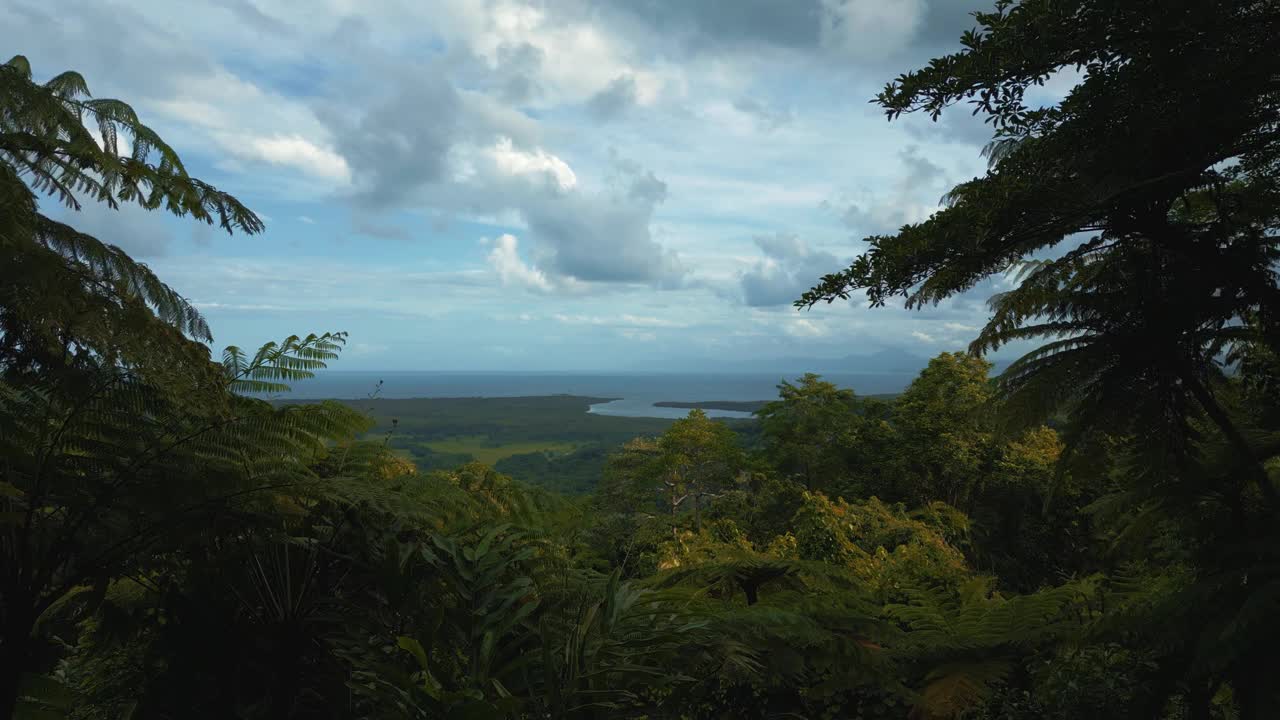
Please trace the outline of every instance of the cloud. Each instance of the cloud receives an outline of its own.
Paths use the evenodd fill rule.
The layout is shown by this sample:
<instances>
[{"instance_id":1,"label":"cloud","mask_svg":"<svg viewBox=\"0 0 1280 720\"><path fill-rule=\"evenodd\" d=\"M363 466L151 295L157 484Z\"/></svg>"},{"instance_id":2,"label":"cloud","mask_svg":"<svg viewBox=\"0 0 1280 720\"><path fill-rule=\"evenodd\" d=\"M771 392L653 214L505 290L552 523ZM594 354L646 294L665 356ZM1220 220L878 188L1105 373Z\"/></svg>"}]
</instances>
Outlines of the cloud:
<instances>
[{"instance_id":1,"label":"cloud","mask_svg":"<svg viewBox=\"0 0 1280 720\"><path fill-rule=\"evenodd\" d=\"M655 209L667 198L666 184L634 163L617 162L621 186L602 191L588 191L576 185L572 171L547 158L535 173L513 173L500 200L492 209L513 209L525 224L535 266L560 289L580 290L579 284L623 283L678 288L687 272L678 255L654 240L651 228ZM529 182L536 175L544 177L542 182ZM559 178L547 183L546 178Z\"/></svg>"},{"instance_id":2,"label":"cloud","mask_svg":"<svg viewBox=\"0 0 1280 720\"><path fill-rule=\"evenodd\" d=\"M250 0L216 0L217 4L227 9L244 25L259 30L265 34L276 35L289 35L292 31L290 27L276 17L266 14Z\"/></svg>"},{"instance_id":3,"label":"cloud","mask_svg":"<svg viewBox=\"0 0 1280 720\"><path fill-rule=\"evenodd\" d=\"M173 224L158 213L149 211L131 203L121 203L118 209L114 210L104 204L87 202L82 204L79 211L60 208L55 212L55 218L67 223L84 233L92 236L103 242L116 245L135 258L146 259L166 256L174 239Z\"/></svg>"},{"instance_id":4,"label":"cloud","mask_svg":"<svg viewBox=\"0 0 1280 720\"><path fill-rule=\"evenodd\" d=\"M897 120L915 141L924 142L941 141L969 145L975 148L981 148L990 142L995 131L982 114L974 115L968 106L962 105L947 109L936 122L925 115L905 116Z\"/></svg>"},{"instance_id":5,"label":"cloud","mask_svg":"<svg viewBox=\"0 0 1280 720\"><path fill-rule=\"evenodd\" d=\"M654 342L659 338L655 332L639 330L630 328L625 328L618 331L618 335L629 340L644 342Z\"/></svg>"},{"instance_id":6,"label":"cloud","mask_svg":"<svg viewBox=\"0 0 1280 720\"><path fill-rule=\"evenodd\" d=\"M493 68L493 82L502 101L511 104L520 104L534 101L543 91L538 78L546 54L542 49L527 42L505 43L498 48Z\"/></svg>"},{"instance_id":7,"label":"cloud","mask_svg":"<svg viewBox=\"0 0 1280 720\"><path fill-rule=\"evenodd\" d=\"M588 112L599 121L608 121L617 118L636 105L638 101L638 93L634 76L630 75L622 75L610 82L608 86L591 96L586 105Z\"/></svg>"},{"instance_id":8,"label":"cloud","mask_svg":"<svg viewBox=\"0 0 1280 720\"><path fill-rule=\"evenodd\" d=\"M391 349L388 345L374 343L356 342L347 346L344 352L352 356L360 357L386 354Z\"/></svg>"},{"instance_id":9,"label":"cloud","mask_svg":"<svg viewBox=\"0 0 1280 720\"><path fill-rule=\"evenodd\" d=\"M913 187L936 185L938 180L943 176L944 170L938 165L919 153L918 146L908 146L900 155L902 161L908 172L902 182L904 186Z\"/></svg>"},{"instance_id":10,"label":"cloud","mask_svg":"<svg viewBox=\"0 0 1280 720\"><path fill-rule=\"evenodd\" d=\"M653 185L642 178L627 196L620 197L603 194L569 193L561 195L546 195L522 207L521 212L538 244L540 263L556 274L587 282L640 283L661 286L678 285L686 271L675 253L665 248L653 239L650 225L658 199L653 192Z\"/></svg>"},{"instance_id":11,"label":"cloud","mask_svg":"<svg viewBox=\"0 0 1280 720\"><path fill-rule=\"evenodd\" d=\"M73 68L85 74L96 97L123 95L126 101L136 101L138 95L154 97L173 92L177 86L176 77L211 72L214 66L194 48L175 42L164 22L128 6L113 6L92 0L67 0L54 9L49 3L18 0L0 5L0 35L10 47L18 47L32 62L34 73L47 76ZM110 73L91 71L102 67L112 68ZM129 43L115 42L119 37L130 37Z\"/></svg>"},{"instance_id":12,"label":"cloud","mask_svg":"<svg viewBox=\"0 0 1280 720\"><path fill-rule=\"evenodd\" d=\"M486 150L499 172L509 176L530 176L541 177L563 192L569 190L577 186L577 176L565 161L541 148L526 150L514 148L511 139L507 137L500 137L493 147Z\"/></svg>"},{"instance_id":13,"label":"cloud","mask_svg":"<svg viewBox=\"0 0 1280 720\"><path fill-rule=\"evenodd\" d=\"M910 334L911 337L922 342L931 344L937 342L936 338L932 335L921 331L912 331Z\"/></svg>"},{"instance_id":14,"label":"cloud","mask_svg":"<svg viewBox=\"0 0 1280 720\"><path fill-rule=\"evenodd\" d=\"M571 326L584 326L604 328L612 328L618 337L637 342L654 342L660 338L659 330L677 330L690 327L690 323L672 319L649 316L639 316L628 313L622 313L618 315L594 315L559 313L554 313L549 318L560 324Z\"/></svg>"},{"instance_id":15,"label":"cloud","mask_svg":"<svg viewBox=\"0 0 1280 720\"><path fill-rule=\"evenodd\" d=\"M360 213L352 222L352 229L355 233L369 237L400 241L407 241L413 237L409 230L404 227L378 222Z\"/></svg>"},{"instance_id":16,"label":"cloud","mask_svg":"<svg viewBox=\"0 0 1280 720\"><path fill-rule=\"evenodd\" d=\"M530 269L535 267L543 281L533 281L509 258L503 257L508 278L524 278L525 286L560 290L577 287L573 283L634 283L665 287L678 286L686 272L676 254L655 241L651 229L655 208L666 199L666 185L651 172L636 168L623 171L625 188L619 192L585 187L572 165L539 142L539 125L523 114L501 106L492 98L459 89L430 66L393 72L370 103L318 104L317 110L353 178L350 199L366 213L408 208L435 211L444 215L518 219L527 231L520 235L528 248ZM499 13L492 21L541 27L541 15L514 11ZM634 75L637 101L644 101L645 91L641 75ZM502 55L502 42L490 49L495 59Z\"/></svg>"},{"instance_id":17,"label":"cloud","mask_svg":"<svg viewBox=\"0 0 1280 720\"><path fill-rule=\"evenodd\" d=\"M361 114L353 107L329 103L318 108L318 115L335 136L337 149L349 167L356 186L354 198L359 204L371 207L388 207L410 201L418 190L447 177L450 150L461 134L462 102L455 88L440 75L429 73L393 79L390 94L372 102L367 111Z\"/></svg>"},{"instance_id":18,"label":"cloud","mask_svg":"<svg viewBox=\"0 0 1280 720\"><path fill-rule=\"evenodd\" d=\"M621 319L622 323L642 327L687 327L689 323L686 323L674 320L649 316L637 316L629 314L622 314Z\"/></svg>"},{"instance_id":19,"label":"cloud","mask_svg":"<svg viewBox=\"0 0 1280 720\"><path fill-rule=\"evenodd\" d=\"M929 0L917 36L917 44L922 51L930 56L946 52L954 52L960 49L960 39L964 32L977 26L972 14L976 10L990 10L992 3L976 2L972 0Z\"/></svg>"},{"instance_id":20,"label":"cloud","mask_svg":"<svg viewBox=\"0 0 1280 720\"><path fill-rule=\"evenodd\" d=\"M833 254L812 249L796 235L777 234L772 236L762 236L755 238L756 245L764 253L764 257L756 261L751 269L741 274L739 281L743 300L748 306L765 307L788 305L797 299L824 275L844 266Z\"/></svg>"},{"instance_id":21,"label":"cloud","mask_svg":"<svg viewBox=\"0 0 1280 720\"><path fill-rule=\"evenodd\" d=\"M194 301L192 304L198 309L207 311L212 310L235 311L239 312L282 311L286 311L290 309L284 306L259 303L230 303Z\"/></svg>"},{"instance_id":22,"label":"cloud","mask_svg":"<svg viewBox=\"0 0 1280 720\"><path fill-rule=\"evenodd\" d=\"M655 208L666 199L666 185L651 173L637 168L624 169L624 192L593 191L583 188L576 172L564 159L535 143L535 138L515 120L473 96L467 96L442 79L412 77L388 88L390 94L363 114L329 107L321 110L353 175L353 201L367 212L414 208L495 216L513 214L523 221L536 274L523 271L506 249L494 248L509 279L520 279L525 286L546 290L572 288L574 283L637 283L665 286L677 285L685 272L676 256L653 239L650 228Z\"/></svg>"},{"instance_id":23,"label":"cloud","mask_svg":"<svg viewBox=\"0 0 1280 720\"><path fill-rule=\"evenodd\" d=\"M638 283L663 285L676 284L685 272L676 254L664 248L652 238L650 228L653 204L618 198L602 198L579 194L548 198L521 211L538 243L538 250L547 267L557 274L588 282Z\"/></svg>"},{"instance_id":24,"label":"cloud","mask_svg":"<svg viewBox=\"0 0 1280 720\"><path fill-rule=\"evenodd\" d=\"M652 206L656 206L666 200L668 193L668 184L657 178L652 171L642 170L638 168L633 173L631 183L627 193L628 198L640 203L646 203Z\"/></svg>"},{"instance_id":25,"label":"cloud","mask_svg":"<svg viewBox=\"0 0 1280 720\"><path fill-rule=\"evenodd\" d=\"M487 270L422 271L415 263L399 260L393 263L357 264L342 258L321 258L302 255L277 257L212 255L186 255L172 252L149 263L161 278L186 296L212 310L267 310L314 315L324 326L339 322L355 331L391 317L431 319L444 317L495 299L494 284ZM290 334L306 330L291 315L278 329L267 335ZM215 326L215 334L221 336L229 327Z\"/></svg>"},{"instance_id":26,"label":"cloud","mask_svg":"<svg viewBox=\"0 0 1280 720\"><path fill-rule=\"evenodd\" d=\"M925 0L897 0L891 3L880 0L822 0L822 21L820 35L823 45L841 54L856 58L877 58L899 50L910 43L923 21L926 8Z\"/></svg>"},{"instance_id":27,"label":"cloud","mask_svg":"<svg viewBox=\"0 0 1280 720\"><path fill-rule=\"evenodd\" d=\"M695 54L758 53L772 49L802 54L831 49L838 58L853 56L865 61L923 61L934 55L958 49L961 33L973 26L970 3L959 0L900 0L888 3L877 0L795 0L783 3L769 0L610 0L604 3L616 15L626 17L685 52Z\"/></svg>"},{"instance_id":28,"label":"cloud","mask_svg":"<svg viewBox=\"0 0 1280 720\"><path fill-rule=\"evenodd\" d=\"M749 97L740 97L733 102L733 107L740 112L753 116L762 129L769 131L775 130L793 120L793 114L788 110L775 108L759 100Z\"/></svg>"},{"instance_id":29,"label":"cloud","mask_svg":"<svg viewBox=\"0 0 1280 720\"><path fill-rule=\"evenodd\" d=\"M658 75L632 62L629 38L616 27L604 22L592 8L580 6L577 2L553 2L536 5L513 2L489 4L470 3L454 6L459 24L458 40L494 69L512 65L512 48L525 46L525 58L538 57L537 68L528 68L536 79L541 102L558 103L587 100L623 77L629 77L634 86L636 103L649 104L655 99L664 82Z\"/></svg>"},{"instance_id":30,"label":"cloud","mask_svg":"<svg viewBox=\"0 0 1280 720\"><path fill-rule=\"evenodd\" d=\"M495 240L487 256L488 263L498 274L503 284L543 292L550 291L554 286L543 272L527 264L519 255L517 238L509 234L503 234Z\"/></svg>"},{"instance_id":31,"label":"cloud","mask_svg":"<svg viewBox=\"0 0 1280 720\"><path fill-rule=\"evenodd\" d=\"M115 4L68 0L54 13L38 0L0 2L0 39L30 55L39 75L71 68L85 72L96 95L125 98L185 157L190 170L280 218L261 243L151 216L144 227L98 227L148 261L182 292L212 302L230 330L288 334L315 321L375 334L361 341L395 348L374 362L418 363L414 341L441 323L452 332L479 335L465 350L482 358L489 347L521 347L525 362L647 362L673 347L690 354L769 354L780 346L813 355L839 355L847 345L909 345L916 330L943 345L981 325L987 312L977 294L918 313L840 305L796 315L788 303L861 248L834 249L850 235L888 230L928 216L953 177L980 171L984 126L959 109L936 124L912 116L891 124L864 101L887 80L956 45L969 5L955 0L872 4L863 0L450 0L388 4L319 0L316 12L285 12L266 0L181 5L152 0ZM207 238L198 258L185 258L189 231ZM289 308L283 321L266 308ZM396 247L364 238L401 240Z\"/></svg>"},{"instance_id":32,"label":"cloud","mask_svg":"<svg viewBox=\"0 0 1280 720\"><path fill-rule=\"evenodd\" d=\"M694 0L673 2L666 0L609 0L613 7L638 19L658 32L677 38L684 47L695 52L768 46L798 48L815 46L818 42L821 16L819 4L812 0L782 3L771 0Z\"/></svg>"},{"instance_id":33,"label":"cloud","mask_svg":"<svg viewBox=\"0 0 1280 720\"><path fill-rule=\"evenodd\" d=\"M640 328L682 328L689 327L689 323L671 319L648 316L638 316L627 313L623 313L617 316L607 316L555 313L551 317L558 322L564 324Z\"/></svg>"},{"instance_id":34,"label":"cloud","mask_svg":"<svg viewBox=\"0 0 1280 720\"><path fill-rule=\"evenodd\" d=\"M895 232L905 224L923 221L940 208L940 198L951 186L945 169L921 153L918 146L910 145L898 153L899 166L902 172L886 193L870 196L865 200L847 204L840 214L841 223L860 237Z\"/></svg>"},{"instance_id":35,"label":"cloud","mask_svg":"<svg viewBox=\"0 0 1280 720\"><path fill-rule=\"evenodd\" d=\"M249 138L240 144L229 146L230 150L239 157L297 169L309 175L344 185L351 181L351 172L345 159L331 149L319 146L304 138L297 135Z\"/></svg>"},{"instance_id":36,"label":"cloud","mask_svg":"<svg viewBox=\"0 0 1280 720\"><path fill-rule=\"evenodd\" d=\"M813 321L805 318L803 318L787 322L783 326L784 333L793 337L806 338L820 337L827 334L826 330Z\"/></svg>"}]
</instances>

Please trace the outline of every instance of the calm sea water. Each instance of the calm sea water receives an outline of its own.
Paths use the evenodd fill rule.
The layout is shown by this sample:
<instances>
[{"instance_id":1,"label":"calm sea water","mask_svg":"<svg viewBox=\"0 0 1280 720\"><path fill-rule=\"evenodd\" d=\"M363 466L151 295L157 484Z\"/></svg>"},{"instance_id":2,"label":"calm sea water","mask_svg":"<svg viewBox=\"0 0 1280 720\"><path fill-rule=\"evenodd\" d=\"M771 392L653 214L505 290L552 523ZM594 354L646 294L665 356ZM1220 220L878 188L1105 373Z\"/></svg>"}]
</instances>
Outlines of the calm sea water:
<instances>
[{"instance_id":1,"label":"calm sea water","mask_svg":"<svg viewBox=\"0 0 1280 720\"><path fill-rule=\"evenodd\" d=\"M780 374L679 374L497 373L322 371L316 378L296 384L289 397L300 399L354 399L366 397L382 382L379 398L477 397L510 397L567 394L620 399L591 406L590 412L609 415L675 418L685 416L688 410L654 407L653 403L661 401L768 400L777 397L776 385L787 376ZM824 378L839 385L852 388L860 395L900 392L915 374L897 373L828 374ZM728 411L707 411L711 415L722 417L749 417L748 413Z\"/></svg>"}]
</instances>

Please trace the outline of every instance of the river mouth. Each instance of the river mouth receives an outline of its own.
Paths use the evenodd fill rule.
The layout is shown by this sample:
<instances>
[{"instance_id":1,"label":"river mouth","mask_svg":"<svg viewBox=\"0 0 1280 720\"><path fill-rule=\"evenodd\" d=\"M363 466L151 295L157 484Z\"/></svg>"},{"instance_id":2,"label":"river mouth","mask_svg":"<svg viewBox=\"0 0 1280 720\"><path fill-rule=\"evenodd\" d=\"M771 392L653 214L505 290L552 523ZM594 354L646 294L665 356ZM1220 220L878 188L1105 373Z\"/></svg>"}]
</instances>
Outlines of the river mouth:
<instances>
[{"instance_id":1,"label":"river mouth","mask_svg":"<svg viewBox=\"0 0 1280 720\"><path fill-rule=\"evenodd\" d=\"M624 398L590 405L587 412L591 414L628 417L646 417L672 419L685 418L691 410L683 408L663 407L654 406L654 400L644 399L628 399ZM752 419L752 413L740 411L709 409L703 411L710 417L742 419Z\"/></svg>"}]
</instances>

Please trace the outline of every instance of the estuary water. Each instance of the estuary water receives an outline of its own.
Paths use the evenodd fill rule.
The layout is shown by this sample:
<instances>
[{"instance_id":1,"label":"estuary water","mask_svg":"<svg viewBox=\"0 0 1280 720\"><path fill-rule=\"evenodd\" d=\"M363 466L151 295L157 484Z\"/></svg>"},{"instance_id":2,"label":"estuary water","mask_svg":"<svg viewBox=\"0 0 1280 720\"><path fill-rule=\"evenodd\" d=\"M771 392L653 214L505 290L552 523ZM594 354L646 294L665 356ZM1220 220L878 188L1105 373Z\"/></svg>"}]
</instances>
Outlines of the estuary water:
<instances>
[{"instance_id":1,"label":"estuary water","mask_svg":"<svg viewBox=\"0 0 1280 720\"><path fill-rule=\"evenodd\" d=\"M794 378L783 374L745 373L655 373L651 374L595 373L528 373L397 371L321 371L316 378L295 384L292 392L282 397L301 399L356 399L368 397L376 391L378 397L391 398L486 397L511 397L565 394L618 399L593 405L588 412L606 415L677 418L688 414L687 409L655 407L653 403L663 401L704 401L719 400L742 401L769 400L777 398L777 386L783 379ZM914 378L915 373L851 373L825 375L824 379L854 390L860 395L900 392ZM749 417L750 413L709 409L708 414L717 417Z\"/></svg>"}]
</instances>

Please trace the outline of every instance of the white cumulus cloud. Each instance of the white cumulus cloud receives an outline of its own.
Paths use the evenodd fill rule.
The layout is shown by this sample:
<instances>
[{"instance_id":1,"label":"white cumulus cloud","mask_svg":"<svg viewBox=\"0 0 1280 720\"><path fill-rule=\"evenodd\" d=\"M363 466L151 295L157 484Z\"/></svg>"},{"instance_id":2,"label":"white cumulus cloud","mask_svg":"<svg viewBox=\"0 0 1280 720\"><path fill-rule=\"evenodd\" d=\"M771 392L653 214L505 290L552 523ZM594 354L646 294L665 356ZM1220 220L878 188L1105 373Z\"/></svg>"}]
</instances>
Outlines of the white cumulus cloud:
<instances>
[{"instance_id":1,"label":"white cumulus cloud","mask_svg":"<svg viewBox=\"0 0 1280 720\"><path fill-rule=\"evenodd\" d=\"M793 337L804 338L814 338L823 336L827 334L826 329L809 319L800 319L783 324L783 329L786 334Z\"/></svg>"},{"instance_id":2,"label":"white cumulus cloud","mask_svg":"<svg viewBox=\"0 0 1280 720\"><path fill-rule=\"evenodd\" d=\"M518 239L510 234L503 234L493 242L493 246L487 256L488 263L498 274L504 285L517 286L544 292L552 289L553 285L544 272L524 262L518 251Z\"/></svg>"},{"instance_id":3,"label":"white cumulus cloud","mask_svg":"<svg viewBox=\"0 0 1280 720\"><path fill-rule=\"evenodd\" d=\"M345 185L351 181L351 172L344 158L331 149L320 146L300 136L294 135L250 138L241 147L232 149L240 157L293 168L315 177L332 181Z\"/></svg>"},{"instance_id":4,"label":"white cumulus cloud","mask_svg":"<svg viewBox=\"0 0 1280 720\"><path fill-rule=\"evenodd\" d=\"M569 190L577 186L577 177L568 164L560 158L540 148L532 150L524 150L513 147L512 139L501 136L494 145L486 151L488 156L500 172L508 176L544 176L563 192Z\"/></svg>"}]
</instances>

